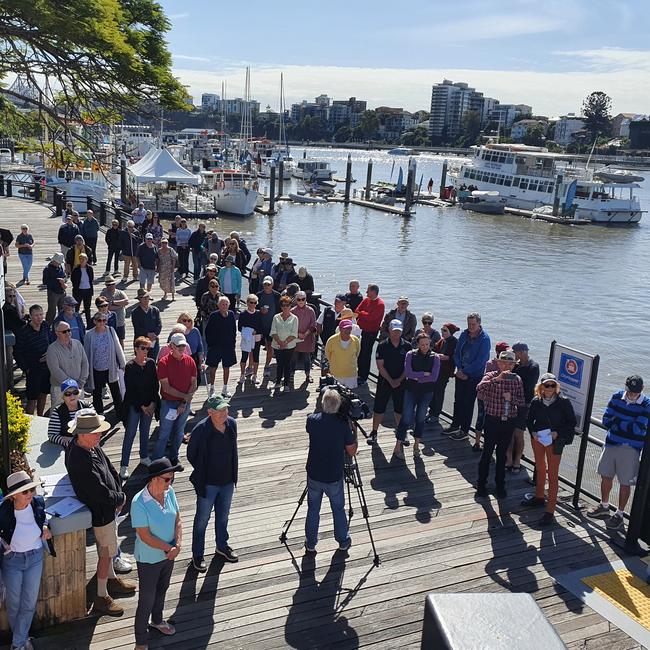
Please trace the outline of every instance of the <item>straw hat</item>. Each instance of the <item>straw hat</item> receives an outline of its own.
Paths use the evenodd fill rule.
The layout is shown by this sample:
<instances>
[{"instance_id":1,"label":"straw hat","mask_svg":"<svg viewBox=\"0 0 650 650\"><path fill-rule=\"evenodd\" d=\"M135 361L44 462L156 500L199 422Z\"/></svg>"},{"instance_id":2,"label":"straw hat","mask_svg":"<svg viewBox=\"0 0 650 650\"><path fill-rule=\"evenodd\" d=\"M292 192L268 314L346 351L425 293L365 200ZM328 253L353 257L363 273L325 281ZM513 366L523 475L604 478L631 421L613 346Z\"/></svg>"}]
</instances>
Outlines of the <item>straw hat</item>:
<instances>
[{"instance_id":1,"label":"straw hat","mask_svg":"<svg viewBox=\"0 0 650 650\"><path fill-rule=\"evenodd\" d=\"M7 498L24 491L42 485L41 481L32 479L26 471L19 471L10 475L7 479L7 493L4 498Z\"/></svg>"},{"instance_id":2,"label":"straw hat","mask_svg":"<svg viewBox=\"0 0 650 650\"><path fill-rule=\"evenodd\" d=\"M76 436L86 434L102 433L110 429L110 423L106 422L105 417L97 414L94 409L89 408L79 410L75 419L71 421L68 425L69 432Z\"/></svg>"}]
</instances>

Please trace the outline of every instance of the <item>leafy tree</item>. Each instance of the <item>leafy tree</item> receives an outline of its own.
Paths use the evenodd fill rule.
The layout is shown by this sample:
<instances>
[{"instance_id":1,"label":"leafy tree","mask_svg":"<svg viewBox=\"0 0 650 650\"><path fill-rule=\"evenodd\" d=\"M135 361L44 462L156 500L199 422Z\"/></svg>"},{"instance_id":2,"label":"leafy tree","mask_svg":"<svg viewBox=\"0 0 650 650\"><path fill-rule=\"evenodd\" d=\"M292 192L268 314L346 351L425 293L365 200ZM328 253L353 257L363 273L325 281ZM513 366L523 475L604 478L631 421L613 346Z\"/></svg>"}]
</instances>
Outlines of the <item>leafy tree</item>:
<instances>
[{"instance_id":1,"label":"leafy tree","mask_svg":"<svg viewBox=\"0 0 650 650\"><path fill-rule=\"evenodd\" d=\"M461 133L457 141L459 146L467 146L476 144L480 134L481 119L478 111L470 110L463 114L460 125Z\"/></svg>"},{"instance_id":2,"label":"leafy tree","mask_svg":"<svg viewBox=\"0 0 650 650\"><path fill-rule=\"evenodd\" d=\"M346 142L350 140L352 136L352 130L347 126L342 126L334 133L334 142Z\"/></svg>"},{"instance_id":3,"label":"leafy tree","mask_svg":"<svg viewBox=\"0 0 650 650\"><path fill-rule=\"evenodd\" d=\"M107 112L120 115L130 110L141 114L160 109L184 109L187 92L171 72L171 57L164 38L171 25L156 0L2 0L0 19L0 81L10 74L17 74L31 84L33 92L21 93L7 86L0 88L0 94L38 110L41 116L47 116L64 130L64 142L80 141L89 144L72 124L99 123Z\"/></svg>"},{"instance_id":4,"label":"leafy tree","mask_svg":"<svg viewBox=\"0 0 650 650\"><path fill-rule=\"evenodd\" d=\"M592 134L592 139L596 138L598 134L609 135L611 128L611 99L607 94L601 91L594 91L583 101L583 114L586 119L586 128Z\"/></svg>"},{"instance_id":5,"label":"leafy tree","mask_svg":"<svg viewBox=\"0 0 650 650\"><path fill-rule=\"evenodd\" d=\"M545 137L546 131L544 125L538 123L527 130L525 135L522 140L524 144L534 146L540 146L544 145L545 141Z\"/></svg>"},{"instance_id":6,"label":"leafy tree","mask_svg":"<svg viewBox=\"0 0 650 650\"><path fill-rule=\"evenodd\" d=\"M375 110L367 110L362 112L359 118L359 122L358 127L366 139L370 138L375 135L379 127L379 119Z\"/></svg>"}]
</instances>

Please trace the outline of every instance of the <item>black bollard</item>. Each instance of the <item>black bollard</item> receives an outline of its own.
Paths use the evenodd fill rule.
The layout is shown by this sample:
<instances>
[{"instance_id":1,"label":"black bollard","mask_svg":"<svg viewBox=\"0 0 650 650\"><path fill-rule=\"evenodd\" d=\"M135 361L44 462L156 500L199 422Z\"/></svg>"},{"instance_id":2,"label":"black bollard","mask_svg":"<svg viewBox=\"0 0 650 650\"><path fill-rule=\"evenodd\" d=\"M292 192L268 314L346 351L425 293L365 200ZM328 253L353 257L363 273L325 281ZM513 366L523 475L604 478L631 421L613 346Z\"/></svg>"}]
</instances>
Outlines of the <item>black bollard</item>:
<instances>
[{"instance_id":1,"label":"black bollard","mask_svg":"<svg viewBox=\"0 0 650 650\"><path fill-rule=\"evenodd\" d=\"M269 203L269 207L268 214L275 214L275 195L276 173L276 166L272 162L270 170L270 188Z\"/></svg>"},{"instance_id":2,"label":"black bollard","mask_svg":"<svg viewBox=\"0 0 650 650\"><path fill-rule=\"evenodd\" d=\"M284 169L284 162L281 158L279 162L278 173L278 198L282 197L283 193Z\"/></svg>"},{"instance_id":3,"label":"black bollard","mask_svg":"<svg viewBox=\"0 0 650 650\"><path fill-rule=\"evenodd\" d=\"M87 195L86 200L87 210L93 210L93 199L91 196Z\"/></svg>"},{"instance_id":4,"label":"black bollard","mask_svg":"<svg viewBox=\"0 0 650 650\"><path fill-rule=\"evenodd\" d=\"M0 196L5 196L5 182L4 175L0 175Z\"/></svg>"},{"instance_id":5,"label":"black bollard","mask_svg":"<svg viewBox=\"0 0 650 650\"><path fill-rule=\"evenodd\" d=\"M127 170L126 159L123 155L120 160L120 197L122 204L126 205L127 201Z\"/></svg>"},{"instance_id":6,"label":"black bollard","mask_svg":"<svg viewBox=\"0 0 650 650\"><path fill-rule=\"evenodd\" d=\"M556 180L554 196L552 212L553 216L558 216L560 209L560 202L561 198L560 195L563 182L563 175L558 173Z\"/></svg>"},{"instance_id":7,"label":"black bollard","mask_svg":"<svg viewBox=\"0 0 650 650\"><path fill-rule=\"evenodd\" d=\"M63 213L63 194L64 193L55 188L55 198L56 216L61 217Z\"/></svg>"},{"instance_id":8,"label":"black bollard","mask_svg":"<svg viewBox=\"0 0 650 650\"><path fill-rule=\"evenodd\" d=\"M351 154L348 154L348 158L346 168L345 191L344 199L345 203L349 203L350 197L350 193L352 174L352 167Z\"/></svg>"},{"instance_id":9,"label":"black bollard","mask_svg":"<svg viewBox=\"0 0 650 650\"><path fill-rule=\"evenodd\" d=\"M414 196L414 185L416 173L416 164L414 159L410 159L409 164L407 178L406 190L405 199L405 213L410 214Z\"/></svg>"},{"instance_id":10,"label":"black bollard","mask_svg":"<svg viewBox=\"0 0 650 650\"><path fill-rule=\"evenodd\" d=\"M106 201L100 201L99 214L99 222L101 226L106 226L107 203Z\"/></svg>"},{"instance_id":11,"label":"black bollard","mask_svg":"<svg viewBox=\"0 0 650 650\"><path fill-rule=\"evenodd\" d=\"M367 172L366 184L365 191L365 199L366 201L370 200L371 185L372 177L373 162L371 158L368 163Z\"/></svg>"},{"instance_id":12,"label":"black bollard","mask_svg":"<svg viewBox=\"0 0 650 650\"><path fill-rule=\"evenodd\" d=\"M447 174L448 162L445 160L443 163L442 168L440 185L439 194L440 199L444 198L445 191L446 185L446 178Z\"/></svg>"},{"instance_id":13,"label":"black bollard","mask_svg":"<svg viewBox=\"0 0 650 650\"><path fill-rule=\"evenodd\" d=\"M12 197L12 180L7 178L6 183L6 195L8 198Z\"/></svg>"},{"instance_id":14,"label":"black bollard","mask_svg":"<svg viewBox=\"0 0 650 650\"><path fill-rule=\"evenodd\" d=\"M41 200L41 186L40 182L36 181L35 180L34 187L34 200L37 202Z\"/></svg>"}]
</instances>

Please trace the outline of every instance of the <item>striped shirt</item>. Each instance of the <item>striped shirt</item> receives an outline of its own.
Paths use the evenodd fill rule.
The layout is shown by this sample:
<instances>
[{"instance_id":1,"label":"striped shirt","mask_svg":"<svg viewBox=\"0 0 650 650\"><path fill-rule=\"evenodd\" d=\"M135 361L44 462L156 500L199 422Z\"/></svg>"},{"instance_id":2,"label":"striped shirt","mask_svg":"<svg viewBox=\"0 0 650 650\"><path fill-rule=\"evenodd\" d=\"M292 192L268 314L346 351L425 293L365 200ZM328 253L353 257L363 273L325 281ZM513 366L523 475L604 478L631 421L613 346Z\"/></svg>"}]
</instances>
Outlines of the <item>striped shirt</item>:
<instances>
[{"instance_id":1,"label":"striped shirt","mask_svg":"<svg viewBox=\"0 0 650 650\"><path fill-rule=\"evenodd\" d=\"M605 441L605 445L628 445L638 450L643 449L645 439L650 419L650 399L642 393L635 402L628 402L625 398L626 391L621 390L613 394L603 415L603 424L608 430Z\"/></svg>"},{"instance_id":2,"label":"striped shirt","mask_svg":"<svg viewBox=\"0 0 650 650\"><path fill-rule=\"evenodd\" d=\"M47 434L50 442L66 447L73 439L69 432L68 427L69 422L73 420L76 416L77 411L84 408L89 408L91 404L79 400L77 410L71 413L64 402L50 412L50 417Z\"/></svg>"}]
</instances>

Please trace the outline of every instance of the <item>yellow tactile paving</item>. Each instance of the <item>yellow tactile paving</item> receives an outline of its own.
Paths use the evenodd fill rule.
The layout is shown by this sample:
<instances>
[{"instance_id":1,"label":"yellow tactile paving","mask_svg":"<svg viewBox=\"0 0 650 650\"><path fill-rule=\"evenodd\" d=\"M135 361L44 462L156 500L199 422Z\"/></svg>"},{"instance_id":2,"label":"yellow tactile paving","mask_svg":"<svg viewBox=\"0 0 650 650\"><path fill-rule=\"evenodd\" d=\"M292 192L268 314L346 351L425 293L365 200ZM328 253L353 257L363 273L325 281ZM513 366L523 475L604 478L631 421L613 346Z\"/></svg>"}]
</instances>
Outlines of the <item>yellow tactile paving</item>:
<instances>
[{"instance_id":1,"label":"yellow tactile paving","mask_svg":"<svg viewBox=\"0 0 650 650\"><path fill-rule=\"evenodd\" d=\"M650 586L626 569L618 570L583 578L582 582L627 614L631 618L650 631Z\"/></svg>"}]
</instances>

